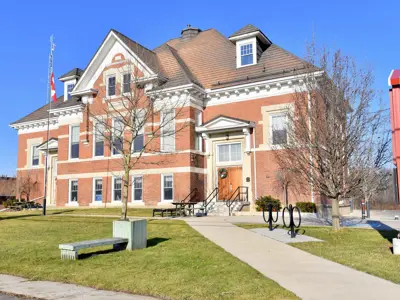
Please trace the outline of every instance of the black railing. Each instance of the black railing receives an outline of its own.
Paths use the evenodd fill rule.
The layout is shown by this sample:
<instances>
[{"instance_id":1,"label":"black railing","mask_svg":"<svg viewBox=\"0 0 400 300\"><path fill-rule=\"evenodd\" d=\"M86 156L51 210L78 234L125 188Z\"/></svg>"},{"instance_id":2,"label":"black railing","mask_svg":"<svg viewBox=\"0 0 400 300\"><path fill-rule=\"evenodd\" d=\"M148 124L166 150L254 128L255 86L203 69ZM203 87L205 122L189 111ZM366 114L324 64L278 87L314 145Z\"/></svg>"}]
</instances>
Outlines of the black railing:
<instances>
[{"instance_id":1,"label":"black railing","mask_svg":"<svg viewBox=\"0 0 400 300\"><path fill-rule=\"evenodd\" d=\"M216 187L207 197L203 202L203 204L204 212L207 213L207 206L215 199L217 199L219 191L218 187Z\"/></svg>"},{"instance_id":2,"label":"black railing","mask_svg":"<svg viewBox=\"0 0 400 300\"><path fill-rule=\"evenodd\" d=\"M229 212L229 216L231 216L233 205L236 202L247 202L248 200L248 187L243 186L239 186L232 194L229 199L225 202L228 208Z\"/></svg>"},{"instance_id":3,"label":"black railing","mask_svg":"<svg viewBox=\"0 0 400 300\"><path fill-rule=\"evenodd\" d=\"M191 202L196 199L198 191L198 190L199 189L195 188L180 202L182 203L187 202Z\"/></svg>"}]
</instances>

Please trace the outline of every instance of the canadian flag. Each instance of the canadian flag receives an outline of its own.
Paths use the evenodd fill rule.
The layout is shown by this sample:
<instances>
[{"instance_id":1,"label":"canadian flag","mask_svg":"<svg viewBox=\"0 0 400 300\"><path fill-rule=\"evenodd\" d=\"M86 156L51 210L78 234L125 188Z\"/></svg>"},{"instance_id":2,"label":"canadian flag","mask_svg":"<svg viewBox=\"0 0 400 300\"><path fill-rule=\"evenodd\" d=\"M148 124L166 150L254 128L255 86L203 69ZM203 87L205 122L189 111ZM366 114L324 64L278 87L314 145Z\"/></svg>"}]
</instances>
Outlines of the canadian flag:
<instances>
[{"instance_id":1,"label":"canadian flag","mask_svg":"<svg viewBox=\"0 0 400 300\"><path fill-rule=\"evenodd\" d=\"M51 78L51 97L55 103L57 100L55 87L54 78L54 74L52 71Z\"/></svg>"}]
</instances>

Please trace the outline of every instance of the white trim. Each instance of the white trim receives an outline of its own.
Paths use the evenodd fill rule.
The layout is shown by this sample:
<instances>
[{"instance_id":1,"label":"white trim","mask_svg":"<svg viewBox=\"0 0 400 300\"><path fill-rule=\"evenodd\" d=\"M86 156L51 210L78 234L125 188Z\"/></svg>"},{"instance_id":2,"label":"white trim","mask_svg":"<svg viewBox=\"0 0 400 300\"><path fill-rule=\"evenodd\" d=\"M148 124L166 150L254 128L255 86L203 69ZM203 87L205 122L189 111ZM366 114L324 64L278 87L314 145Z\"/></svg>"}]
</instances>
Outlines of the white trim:
<instances>
[{"instance_id":1,"label":"white trim","mask_svg":"<svg viewBox=\"0 0 400 300\"><path fill-rule=\"evenodd\" d=\"M124 75L130 74L131 78L130 83L131 86L132 80L132 73L128 70L129 71L124 71L120 72L120 92L121 96L125 95L129 95L131 91L127 92L125 92L123 88L124 82ZM131 89L132 91L132 86Z\"/></svg>"},{"instance_id":2,"label":"white trim","mask_svg":"<svg viewBox=\"0 0 400 300\"><path fill-rule=\"evenodd\" d=\"M237 42L236 45L236 52L237 64L237 68L241 68L251 66L257 64L257 41L255 37L250 38L246 39ZM241 51L241 47L246 45L250 45L251 44L252 46L252 50L253 62L250 64L242 65L241 58L242 58Z\"/></svg>"},{"instance_id":3,"label":"white trim","mask_svg":"<svg viewBox=\"0 0 400 300\"><path fill-rule=\"evenodd\" d=\"M144 194L143 190L144 184L143 185L144 178L143 180L143 175L133 175L131 179L132 183L131 196L131 202L134 203L139 204L144 202ZM134 184L134 178L141 178L142 180L142 193L141 200L135 200L134 197L135 193L134 192L135 189Z\"/></svg>"},{"instance_id":4,"label":"white trim","mask_svg":"<svg viewBox=\"0 0 400 300\"><path fill-rule=\"evenodd\" d=\"M207 168L185 167L173 167L171 168L147 169L135 169L130 171L129 175L150 175L172 173L188 173L207 174ZM58 179L83 178L103 177L116 176L123 176L125 171L121 171L107 172L98 172L86 173L66 174L62 174L57 176Z\"/></svg>"},{"instance_id":5,"label":"white trim","mask_svg":"<svg viewBox=\"0 0 400 300\"><path fill-rule=\"evenodd\" d=\"M115 117L117 118L112 118L112 125L111 148L111 157L121 157L123 156L122 153L117 152L117 153L114 154L114 141L115 119L119 119L122 117ZM124 138L122 140L122 151L123 153L124 142ZM122 136L124 137L125 131L125 126L123 129Z\"/></svg>"},{"instance_id":6,"label":"white trim","mask_svg":"<svg viewBox=\"0 0 400 300\"><path fill-rule=\"evenodd\" d=\"M112 193L111 202L114 203L122 203L123 193L123 184L124 186L123 182L122 175L116 175L112 176L112 181L111 179L112 187ZM116 177L121 178L121 200L119 200L121 201L115 200L114 196L116 195L114 195L115 179L118 178Z\"/></svg>"},{"instance_id":7,"label":"white trim","mask_svg":"<svg viewBox=\"0 0 400 300\"><path fill-rule=\"evenodd\" d=\"M74 123L76 124L70 124L69 127L69 135L68 152L68 160L70 161L74 161L79 160L80 148L80 138L78 142L79 149L78 158L71 158L71 150L72 142L71 144L72 134L72 127L79 127L79 132L80 130L80 124L78 123Z\"/></svg>"},{"instance_id":8,"label":"white trim","mask_svg":"<svg viewBox=\"0 0 400 300\"><path fill-rule=\"evenodd\" d=\"M67 206L79 206L79 182L78 178L71 178L69 179L68 196L68 201ZM77 194L77 201L71 201L71 192L72 194L71 187L72 187L71 185L72 181L77 181L77 185L78 189Z\"/></svg>"},{"instance_id":9,"label":"white trim","mask_svg":"<svg viewBox=\"0 0 400 300\"><path fill-rule=\"evenodd\" d=\"M37 165L33 165L33 161L34 147L36 147L40 145L40 143L36 143L31 145L30 154L30 159L29 166L33 168L36 168L40 166L41 165L41 161L40 156L39 148L37 148L38 154L38 163Z\"/></svg>"},{"instance_id":10,"label":"white trim","mask_svg":"<svg viewBox=\"0 0 400 300\"><path fill-rule=\"evenodd\" d=\"M93 177L92 188L92 204L99 204L103 203L103 178L101 177ZM102 200L100 201L96 201L95 197L96 185L96 180L101 180L102 182Z\"/></svg>"},{"instance_id":11,"label":"white trim","mask_svg":"<svg viewBox=\"0 0 400 300\"><path fill-rule=\"evenodd\" d=\"M64 81L64 101L68 101L69 100L68 97L68 86L70 85L74 85L73 89L70 91L72 92L75 87L77 80L74 78ZM73 96L72 93L71 93L71 97Z\"/></svg>"},{"instance_id":12,"label":"white trim","mask_svg":"<svg viewBox=\"0 0 400 300\"><path fill-rule=\"evenodd\" d=\"M164 174L161 174L161 198L160 196L161 202L165 203L169 203L174 202L174 174L172 173L168 173ZM167 176L171 176L172 178L172 199L170 200L165 200L164 197L164 177L166 177Z\"/></svg>"}]
</instances>

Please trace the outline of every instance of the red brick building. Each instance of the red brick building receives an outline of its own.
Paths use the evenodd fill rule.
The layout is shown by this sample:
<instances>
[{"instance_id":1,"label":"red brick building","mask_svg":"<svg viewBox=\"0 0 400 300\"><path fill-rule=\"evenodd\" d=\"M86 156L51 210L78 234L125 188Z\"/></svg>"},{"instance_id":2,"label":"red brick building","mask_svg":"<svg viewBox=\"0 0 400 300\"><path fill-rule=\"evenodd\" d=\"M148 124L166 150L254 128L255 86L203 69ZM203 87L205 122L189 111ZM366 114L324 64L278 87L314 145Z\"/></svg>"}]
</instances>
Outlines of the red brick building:
<instances>
[{"instance_id":1,"label":"red brick building","mask_svg":"<svg viewBox=\"0 0 400 300\"><path fill-rule=\"evenodd\" d=\"M130 173L133 184L129 193L129 206L150 206L167 205L173 201L184 199L194 188L198 189L197 200L202 200L219 186L219 200L227 199L239 186L247 187L247 198L252 205L257 197L271 194L284 199L276 181L277 166L274 162L273 149L286 141L286 112L290 107L296 87L301 85L305 70L304 61L273 43L256 27L247 25L227 38L215 29L203 30L190 27L183 29L180 36L150 50L113 29L109 32L84 71L76 68L58 78L64 83L64 93L52 107L50 113L50 138L47 142L47 128L48 106L44 106L10 125L18 131L18 156L17 177L32 175L41 180L36 195L32 195L30 199L43 197L45 152L49 149L49 162L47 204L59 206L120 206L122 168L117 159L103 143L98 149L93 131L93 121L86 112L102 105L105 95L119 98L126 77L119 71L126 61L135 61L144 79L146 95L157 90L159 98L175 99L185 95L189 100L181 117L174 122L189 120L190 128L175 137L173 149L167 153L145 153L143 157L149 162L168 159L168 163L158 164L139 163ZM289 199L293 202L301 200L314 201L314 196L310 189L309 195L290 194ZM224 171L229 175L222 179Z\"/></svg>"}]
</instances>

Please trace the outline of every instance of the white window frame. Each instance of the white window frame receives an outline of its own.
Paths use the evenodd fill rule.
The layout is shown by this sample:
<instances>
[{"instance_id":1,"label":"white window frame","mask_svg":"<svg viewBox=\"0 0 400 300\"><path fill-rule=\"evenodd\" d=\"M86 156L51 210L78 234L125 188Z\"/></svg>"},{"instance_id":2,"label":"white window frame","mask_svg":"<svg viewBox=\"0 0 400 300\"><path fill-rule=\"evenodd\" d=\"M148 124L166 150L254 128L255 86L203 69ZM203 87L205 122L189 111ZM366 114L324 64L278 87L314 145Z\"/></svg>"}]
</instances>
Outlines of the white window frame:
<instances>
[{"instance_id":1,"label":"white window frame","mask_svg":"<svg viewBox=\"0 0 400 300\"><path fill-rule=\"evenodd\" d=\"M173 149L171 150L164 150L164 140L163 131L166 125L164 124L163 128L161 128L160 147L160 152L162 152L171 153L176 151L176 114L175 109L173 109L173 113L175 114L172 121L174 125L174 134L172 135L168 135L168 137L172 137L173 135ZM163 124L162 120L164 120L164 116L165 112L161 111L160 114L160 126L162 122Z\"/></svg>"},{"instance_id":2,"label":"white window frame","mask_svg":"<svg viewBox=\"0 0 400 300\"><path fill-rule=\"evenodd\" d=\"M132 191L130 192L132 192L131 196L132 194L131 201L134 203L142 203L144 202L143 197L144 193L143 192L144 191L143 186L144 188L143 181L143 175L133 175L132 178ZM141 200L137 200L135 199L135 195L134 190L135 192L134 179L136 178L140 178L142 179L142 195Z\"/></svg>"},{"instance_id":3,"label":"white window frame","mask_svg":"<svg viewBox=\"0 0 400 300\"><path fill-rule=\"evenodd\" d=\"M93 185L92 192L92 203L97 204L103 203L103 186L104 186L103 182L103 178L101 177L94 177L93 180L92 187ZM102 201L96 201L96 180L101 180L102 182Z\"/></svg>"},{"instance_id":4,"label":"white window frame","mask_svg":"<svg viewBox=\"0 0 400 300\"><path fill-rule=\"evenodd\" d=\"M66 84L67 96L67 100L71 99L72 97L72 95L70 94L73 90L75 86L75 83L71 83L73 82ZM68 91L68 87L72 85L73 86L71 91L69 93Z\"/></svg>"},{"instance_id":5,"label":"white window frame","mask_svg":"<svg viewBox=\"0 0 400 300\"><path fill-rule=\"evenodd\" d=\"M80 153L80 124L71 124L69 127L69 138L68 159L71 160L79 160L79 156L78 154L78 158L71 158L71 154L72 138L72 127L79 127L79 143L78 141L79 149L79 155Z\"/></svg>"},{"instance_id":6,"label":"white window frame","mask_svg":"<svg viewBox=\"0 0 400 300\"><path fill-rule=\"evenodd\" d=\"M79 206L79 180L76 178L73 178L69 179L68 196L68 205L71 206ZM77 181L78 183L78 196L77 201L71 201L71 197L72 189L71 191L73 181Z\"/></svg>"},{"instance_id":7,"label":"white window frame","mask_svg":"<svg viewBox=\"0 0 400 300\"><path fill-rule=\"evenodd\" d=\"M269 135L270 139L269 144L270 142L271 147L275 147L278 148L283 146L285 144L278 144L274 145L273 142L273 129L272 118L278 116L285 116L286 126L286 140L288 143L288 132L287 134L288 126L288 112L286 111L280 111L278 112L273 112L269 113Z\"/></svg>"},{"instance_id":8,"label":"white window frame","mask_svg":"<svg viewBox=\"0 0 400 300\"><path fill-rule=\"evenodd\" d=\"M243 163L243 146L241 141L231 141L233 142L225 143L220 143L216 144L216 165L220 166L225 165L239 165ZM234 144L238 144L240 145L241 155L241 159L237 161L230 161L232 160L221 162L219 160L219 146L224 145L232 145ZM231 147L229 147L229 160L231 157Z\"/></svg>"},{"instance_id":9,"label":"white window frame","mask_svg":"<svg viewBox=\"0 0 400 300\"><path fill-rule=\"evenodd\" d=\"M30 166L34 168L40 167L41 163L40 154L38 149L38 163L37 165L33 165L33 160L34 148L40 145L41 144L33 144L32 146L31 144L30 160Z\"/></svg>"},{"instance_id":10,"label":"white window frame","mask_svg":"<svg viewBox=\"0 0 400 300\"><path fill-rule=\"evenodd\" d=\"M132 87L131 86L131 91L127 92L125 92L124 87L124 75L130 74L131 75L131 79L130 84L132 83L132 74L129 72L125 72L121 73L121 81L120 86L121 94L126 95L127 95L132 91Z\"/></svg>"},{"instance_id":11,"label":"white window frame","mask_svg":"<svg viewBox=\"0 0 400 300\"><path fill-rule=\"evenodd\" d=\"M257 41L255 37L251 37L253 38L250 38L239 41L236 42L236 52L237 68L246 67L251 66L257 64ZM248 44L252 44L253 54L253 62L252 64L242 65L241 62L241 46L248 45Z\"/></svg>"},{"instance_id":12,"label":"white window frame","mask_svg":"<svg viewBox=\"0 0 400 300\"><path fill-rule=\"evenodd\" d=\"M116 118L112 118L112 131L111 135L112 133L111 140L112 144L111 149L111 156L114 157L122 157L123 155L122 153L118 153L118 151L115 155L114 152L114 148L113 144L114 138L114 130L115 122ZM122 150L124 146L124 139L123 137L122 144ZM125 132L125 130L123 133L124 136Z\"/></svg>"},{"instance_id":13,"label":"white window frame","mask_svg":"<svg viewBox=\"0 0 400 300\"><path fill-rule=\"evenodd\" d=\"M171 203L169 202L174 202L174 196L175 191L174 186L174 174L172 173L168 173L164 174L161 174L161 202L166 202ZM167 200L164 199L164 177L168 177L166 176L171 176L172 178L172 198L170 201L169 199Z\"/></svg>"},{"instance_id":14,"label":"white window frame","mask_svg":"<svg viewBox=\"0 0 400 300\"><path fill-rule=\"evenodd\" d=\"M120 176L113 176L112 179L112 202L115 203L122 203L123 193L123 182L122 175ZM115 200L114 196L115 198L115 192L114 194L115 190L114 188L115 186L115 179L117 178L121 178L121 199L120 201L116 200Z\"/></svg>"},{"instance_id":15,"label":"white window frame","mask_svg":"<svg viewBox=\"0 0 400 300\"><path fill-rule=\"evenodd\" d=\"M103 155L95 155L96 145L96 125L100 123L101 122L94 122L93 125L93 146L92 157L95 158L103 158L104 156L105 150L104 152L105 140L103 137Z\"/></svg>"},{"instance_id":16,"label":"white window frame","mask_svg":"<svg viewBox=\"0 0 400 300\"><path fill-rule=\"evenodd\" d=\"M117 75L115 74L110 74L106 76L106 97L115 97L117 94ZM109 78L112 78L110 77L115 77L115 94L113 95L109 95Z\"/></svg>"},{"instance_id":17,"label":"white window frame","mask_svg":"<svg viewBox=\"0 0 400 300\"><path fill-rule=\"evenodd\" d=\"M143 125L141 129L139 130L138 135L143 135L143 147L145 144L145 133L144 135L145 130L144 129L146 125L145 124L144 120L140 120L142 121L140 122L144 124ZM131 153L134 154L138 154L142 151L134 152L134 140L133 138L131 145ZM144 119L144 117L142 118Z\"/></svg>"}]
</instances>

